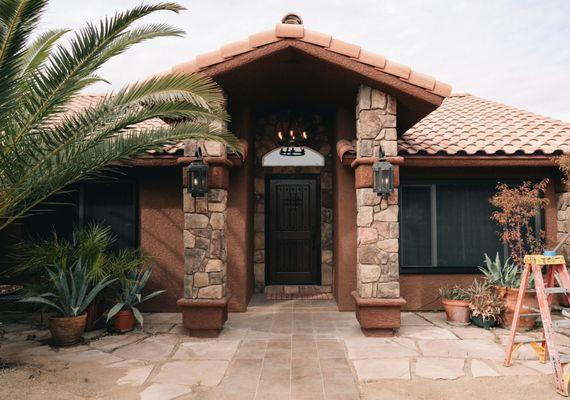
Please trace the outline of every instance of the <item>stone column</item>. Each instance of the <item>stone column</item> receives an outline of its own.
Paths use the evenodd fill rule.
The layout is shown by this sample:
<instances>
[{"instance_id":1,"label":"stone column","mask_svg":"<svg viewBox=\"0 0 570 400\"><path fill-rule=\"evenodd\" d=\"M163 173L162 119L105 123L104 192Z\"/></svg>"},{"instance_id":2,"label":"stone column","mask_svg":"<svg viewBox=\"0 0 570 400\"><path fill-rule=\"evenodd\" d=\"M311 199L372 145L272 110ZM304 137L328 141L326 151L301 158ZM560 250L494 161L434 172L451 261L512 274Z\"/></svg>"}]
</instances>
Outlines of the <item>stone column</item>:
<instances>
[{"instance_id":1,"label":"stone column","mask_svg":"<svg viewBox=\"0 0 570 400\"><path fill-rule=\"evenodd\" d=\"M563 182L560 189L557 194L557 242L561 241L566 234L570 232L570 182ZM565 243L560 250L559 253L565 255L567 262L570 262L570 239L567 239Z\"/></svg>"},{"instance_id":2,"label":"stone column","mask_svg":"<svg viewBox=\"0 0 570 400\"><path fill-rule=\"evenodd\" d=\"M392 194L386 198L379 196L373 192L372 164L379 159L382 149L390 162L398 164L396 123L397 103L395 98L378 90L361 85L358 93L356 110L357 140L356 148L357 157L353 164L355 174L357 217L357 290L353 293L357 306L357 317L364 330L392 330L400 326L400 307L406 302L400 297L398 252L399 242L398 203L398 191L397 186ZM398 167L395 165L395 179L397 185Z\"/></svg>"},{"instance_id":3,"label":"stone column","mask_svg":"<svg viewBox=\"0 0 570 400\"><path fill-rule=\"evenodd\" d=\"M193 157L197 145L202 147L205 161L209 166L209 191L205 197L193 198L187 191L187 172L184 173L183 205L184 211L184 257L185 261L184 298L177 302L183 309L183 326L190 330L220 330L227 318L227 304L229 297L226 285L226 267L227 263L226 238L226 219L228 190L228 168L230 164L227 159L225 146L216 142L206 142L188 141L185 146L185 157Z\"/></svg>"}]
</instances>

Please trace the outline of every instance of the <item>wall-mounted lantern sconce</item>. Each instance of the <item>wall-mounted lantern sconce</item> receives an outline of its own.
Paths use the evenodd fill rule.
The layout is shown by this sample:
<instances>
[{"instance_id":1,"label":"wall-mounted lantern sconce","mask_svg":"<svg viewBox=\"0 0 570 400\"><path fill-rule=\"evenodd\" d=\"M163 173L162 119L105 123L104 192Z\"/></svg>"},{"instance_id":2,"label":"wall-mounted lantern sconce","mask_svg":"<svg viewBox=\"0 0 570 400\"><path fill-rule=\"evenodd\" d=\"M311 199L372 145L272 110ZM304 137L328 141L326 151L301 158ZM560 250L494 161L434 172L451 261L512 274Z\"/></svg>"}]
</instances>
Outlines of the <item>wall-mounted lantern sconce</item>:
<instances>
[{"instance_id":1,"label":"wall-mounted lantern sconce","mask_svg":"<svg viewBox=\"0 0 570 400\"><path fill-rule=\"evenodd\" d=\"M380 196L387 196L394 191L394 170L393 165L388 162L385 157L383 151L379 162L377 162L372 166L373 174L373 192Z\"/></svg>"},{"instance_id":2,"label":"wall-mounted lantern sconce","mask_svg":"<svg viewBox=\"0 0 570 400\"><path fill-rule=\"evenodd\" d=\"M187 191L194 197L204 197L207 192L208 194L208 173L209 169L208 165L204 163L202 155L202 151L200 147L198 147L195 153L195 160L191 162L188 168L188 187Z\"/></svg>"}]
</instances>

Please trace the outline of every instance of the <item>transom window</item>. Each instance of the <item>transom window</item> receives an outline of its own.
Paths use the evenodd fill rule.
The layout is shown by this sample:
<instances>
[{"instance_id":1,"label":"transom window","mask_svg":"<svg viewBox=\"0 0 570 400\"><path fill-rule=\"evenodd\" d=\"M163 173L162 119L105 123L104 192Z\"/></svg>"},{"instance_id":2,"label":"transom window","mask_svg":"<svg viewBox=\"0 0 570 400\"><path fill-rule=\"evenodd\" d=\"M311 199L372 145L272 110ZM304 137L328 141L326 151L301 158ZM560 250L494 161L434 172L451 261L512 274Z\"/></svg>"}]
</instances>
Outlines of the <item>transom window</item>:
<instances>
[{"instance_id":1,"label":"transom window","mask_svg":"<svg viewBox=\"0 0 570 400\"><path fill-rule=\"evenodd\" d=\"M488 199L495 193L497 181L442 181L425 183L403 183L400 188L400 261L403 272L412 272L416 270L438 272L473 272L482 263L485 252L492 258L498 251L503 260L508 251L497 236L497 224L490 218L494 209ZM542 226L540 212L534 226Z\"/></svg>"}]
</instances>

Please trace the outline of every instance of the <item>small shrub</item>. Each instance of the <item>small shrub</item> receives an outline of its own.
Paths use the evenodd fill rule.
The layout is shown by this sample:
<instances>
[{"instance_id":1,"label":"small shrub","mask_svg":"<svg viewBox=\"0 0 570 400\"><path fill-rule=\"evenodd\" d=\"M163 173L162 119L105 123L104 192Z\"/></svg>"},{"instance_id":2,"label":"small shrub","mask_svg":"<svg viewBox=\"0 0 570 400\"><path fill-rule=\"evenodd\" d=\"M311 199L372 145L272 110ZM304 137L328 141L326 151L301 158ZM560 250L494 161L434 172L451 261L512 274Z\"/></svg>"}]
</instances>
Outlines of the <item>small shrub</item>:
<instances>
[{"instance_id":1,"label":"small shrub","mask_svg":"<svg viewBox=\"0 0 570 400\"><path fill-rule=\"evenodd\" d=\"M547 187L548 179L545 179L534 185L527 181L520 185L514 187L504 184L497 184L497 192L490 200L491 204L497 208L490 217L499 224L501 230L499 234L503 243L507 244L510 252L510 257L517 266L523 266L525 253L538 254L543 253L544 231L540 230L537 236L531 224L534 218L548 203L548 199L540 197Z\"/></svg>"},{"instance_id":2,"label":"small shrub","mask_svg":"<svg viewBox=\"0 0 570 400\"><path fill-rule=\"evenodd\" d=\"M469 309L470 307L472 317L482 317L483 320L491 320L498 321L500 320L500 316L504 308L504 304L503 302L492 289L490 283L487 281L481 281L475 280L472 285L468 290L470 294L470 302Z\"/></svg>"},{"instance_id":3,"label":"small shrub","mask_svg":"<svg viewBox=\"0 0 570 400\"><path fill-rule=\"evenodd\" d=\"M444 286L439 289L439 293L442 299L455 300L470 300L470 295L466 289L461 287L457 285L451 286Z\"/></svg>"}]
</instances>

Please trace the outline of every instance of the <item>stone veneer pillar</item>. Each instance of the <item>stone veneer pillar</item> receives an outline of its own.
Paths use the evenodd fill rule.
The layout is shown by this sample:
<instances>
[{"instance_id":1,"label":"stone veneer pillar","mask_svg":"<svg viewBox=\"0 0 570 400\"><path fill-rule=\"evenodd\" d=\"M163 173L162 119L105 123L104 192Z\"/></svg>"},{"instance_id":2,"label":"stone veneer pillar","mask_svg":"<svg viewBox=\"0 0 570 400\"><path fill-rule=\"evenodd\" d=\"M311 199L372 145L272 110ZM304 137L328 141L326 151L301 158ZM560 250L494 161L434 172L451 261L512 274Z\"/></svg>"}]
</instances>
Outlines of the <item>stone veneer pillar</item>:
<instances>
[{"instance_id":1,"label":"stone veneer pillar","mask_svg":"<svg viewBox=\"0 0 570 400\"><path fill-rule=\"evenodd\" d=\"M210 330L220 330L227 319L227 304L230 297L226 285L227 268L226 227L227 198L229 163L225 146L219 143L210 141L204 142L188 141L185 146L185 157L193 157L197 145L202 147L205 161L209 166L209 192L205 197L193 198L187 191L187 172L184 173L183 205L184 211L184 266L185 270L184 283L184 298L177 301L183 312L183 326L191 331Z\"/></svg>"},{"instance_id":2,"label":"stone veneer pillar","mask_svg":"<svg viewBox=\"0 0 570 400\"><path fill-rule=\"evenodd\" d=\"M398 203L398 166L395 164L395 191L386 198L373 193L372 164L378 160L382 150L392 163L397 164L397 134L396 127L397 103L395 97L365 86L361 86L358 93L356 109L357 141L356 147L357 157L353 164L355 175L357 218L357 289L353 294L357 307L356 315L361 326L366 332L390 331L400 326L400 308L406 301L400 297L398 252L399 242Z\"/></svg>"},{"instance_id":3,"label":"stone veneer pillar","mask_svg":"<svg viewBox=\"0 0 570 400\"><path fill-rule=\"evenodd\" d=\"M561 189L557 194L557 241L561 241L566 234L570 232L570 182L562 182ZM559 253L565 255L567 262L570 262L570 239L567 239L565 243L562 247Z\"/></svg>"}]
</instances>

